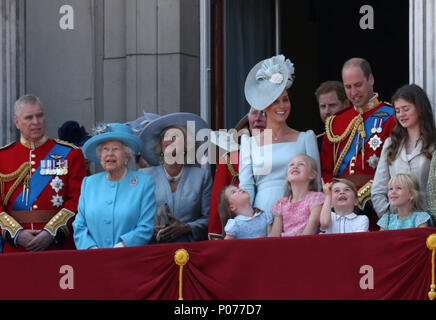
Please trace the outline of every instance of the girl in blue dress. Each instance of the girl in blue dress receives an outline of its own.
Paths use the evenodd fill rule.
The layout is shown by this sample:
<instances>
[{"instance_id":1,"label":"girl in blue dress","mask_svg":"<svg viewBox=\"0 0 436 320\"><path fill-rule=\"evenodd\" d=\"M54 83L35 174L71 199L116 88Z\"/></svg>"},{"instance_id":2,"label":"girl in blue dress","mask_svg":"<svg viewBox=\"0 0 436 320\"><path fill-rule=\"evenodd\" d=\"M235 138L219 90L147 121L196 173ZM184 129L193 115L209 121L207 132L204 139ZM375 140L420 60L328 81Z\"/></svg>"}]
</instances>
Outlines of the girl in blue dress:
<instances>
[{"instance_id":1,"label":"girl in blue dress","mask_svg":"<svg viewBox=\"0 0 436 320\"><path fill-rule=\"evenodd\" d=\"M262 211L252 206L250 202L250 195L246 190L236 187L233 185L229 185L220 190L219 203L219 212L224 229L225 235L225 239L234 239L266 237L270 233L273 220L272 214L269 212Z\"/></svg>"},{"instance_id":2,"label":"girl in blue dress","mask_svg":"<svg viewBox=\"0 0 436 320\"><path fill-rule=\"evenodd\" d=\"M377 223L380 227L380 230L393 230L431 226L431 220L430 215L422 210L421 200L419 194L419 185L415 176L408 174L397 174L389 181L388 196L391 207L395 208L396 213L392 214L386 214L381 217Z\"/></svg>"}]
</instances>

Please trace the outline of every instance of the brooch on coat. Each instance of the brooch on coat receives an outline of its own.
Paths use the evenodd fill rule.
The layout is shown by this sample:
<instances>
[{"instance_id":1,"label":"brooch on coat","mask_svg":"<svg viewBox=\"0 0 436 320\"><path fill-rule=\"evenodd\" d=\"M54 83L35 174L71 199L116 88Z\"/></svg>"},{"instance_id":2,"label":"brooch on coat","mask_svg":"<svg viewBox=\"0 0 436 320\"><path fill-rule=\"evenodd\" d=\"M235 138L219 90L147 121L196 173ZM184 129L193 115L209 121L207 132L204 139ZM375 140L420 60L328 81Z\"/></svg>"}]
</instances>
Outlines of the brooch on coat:
<instances>
[{"instance_id":1,"label":"brooch on coat","mask_svg":"<svg viewBox=\"0 0 436 320\"><path fill-rule=\"evenodd\" d=\"M130 185L132 186L136 186L138 182L137 177L135 174L130 180Z\"/></svg>"},{"instance_id":2,"label":"brooch on coat","mask_svg":"<svg viewBox=\"0 0 436 320\"><path fill-rule=\"evenodd\" d=\"M372 169L376 170L379 160L379 156L378 158L374 153L367 161L369 165Z\"/></svg>"}]
</instances>

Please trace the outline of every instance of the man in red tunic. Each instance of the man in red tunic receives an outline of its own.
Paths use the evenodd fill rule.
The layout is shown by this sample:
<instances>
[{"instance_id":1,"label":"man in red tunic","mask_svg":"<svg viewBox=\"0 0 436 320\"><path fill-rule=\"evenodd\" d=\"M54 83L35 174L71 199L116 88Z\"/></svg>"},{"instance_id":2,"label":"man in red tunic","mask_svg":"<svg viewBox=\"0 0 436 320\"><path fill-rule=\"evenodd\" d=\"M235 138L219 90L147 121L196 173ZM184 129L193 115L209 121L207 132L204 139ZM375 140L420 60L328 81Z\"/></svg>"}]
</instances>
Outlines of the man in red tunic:
<instances>
[{"instance_id":1,"label":"man in red tunic","mask_svg":"<svg viewBox=\"0 0 436 320\"><path fill-rule=\"evenodd\" d=\"M350 103L347 98L344 87L343 83L338 81L325 81L316 89L315 94L318 103L320 116L321 120L325 125L326 118L335 114L343 110L348 107ZM323 138L326 132L324 132L318 135L317 134L317 139L319 151L321 151Z\"/></svg>"},{"instance_id":2,"label":"man in red tunic","mask_svg":"<svg viewBox=\"0 0 436 320\"><path fill-rule=\"evenodd\" d=\"M0 183L1 187L0 204L0 223L1 233L6 242L4 246L4 252L35 251L50 249L74 249L71 224L77 211L77 206L80 193L81 183L86 174L86 168L84 158L80 149L71 144L56 140L49 139L45 133L45 116L42 103L36 96L26 95L17 100L14 106L14 122L21 134L20 141L10 143L0 149Z\"/></svg>"},{"instance_id":3,"label":"man in red tunic","mask_svg":"<svg viewBox=\"0 0 436 320\"><path fill-rule=\"evenodd\" d=\"M347 97L353 105L333 116L327 118L325 125L326 129L326 136L323 140L321 155L322 177L325 182L330 182L333 177L347 178L355 184L358 189L359 206L369 216L371 224L370 229L374 229L377 218L370 205L370 198L372 182L385 139L389 136L391 130L395 127L394 110L391 106L378 100L378 94L373 92L374 78L369 62L361 58L354 58L347 61L342 68L342 77Z\"/></svg>"},{"instance_id":4,"label":"man in red tunic","mask_svg":"<svg viewBox=\"0 0 436 320\"><path fill-rule=\"evenodd\" d=\"M222 226L218 211L219 193L224 186L231 184L237 186L239 185L238 173L239 161L239 151L229 152L220 157L215 174L212 190L210 209L208 229L208 233L222 234ZM260 132L264 130L266 126L266 115L261 111L251 108L247 116L247 120L244 121L245 116L237 125L235 129L239 133L240 130L249 129L251 135L255 131Z\"/></svg>"}]
</instances>

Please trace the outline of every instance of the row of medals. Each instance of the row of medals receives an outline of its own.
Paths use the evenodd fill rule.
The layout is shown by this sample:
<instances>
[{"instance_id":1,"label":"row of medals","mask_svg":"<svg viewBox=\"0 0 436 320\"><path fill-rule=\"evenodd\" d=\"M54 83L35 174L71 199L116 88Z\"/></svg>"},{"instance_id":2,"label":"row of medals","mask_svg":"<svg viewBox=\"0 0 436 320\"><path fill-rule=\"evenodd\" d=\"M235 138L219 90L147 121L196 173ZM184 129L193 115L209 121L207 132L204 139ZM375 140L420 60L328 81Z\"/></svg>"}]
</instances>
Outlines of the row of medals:
<instances>
[{"instance_id":1,"label":"row of medals","mask_svg":"<svg viewBox=\"0 0 436 320\"><path fill-rule=\"evenodd\" d=\"M43 175L64 175L68 174L68 160L41 160L40 168L40 174Z\"/></svg>"}]
</instances>

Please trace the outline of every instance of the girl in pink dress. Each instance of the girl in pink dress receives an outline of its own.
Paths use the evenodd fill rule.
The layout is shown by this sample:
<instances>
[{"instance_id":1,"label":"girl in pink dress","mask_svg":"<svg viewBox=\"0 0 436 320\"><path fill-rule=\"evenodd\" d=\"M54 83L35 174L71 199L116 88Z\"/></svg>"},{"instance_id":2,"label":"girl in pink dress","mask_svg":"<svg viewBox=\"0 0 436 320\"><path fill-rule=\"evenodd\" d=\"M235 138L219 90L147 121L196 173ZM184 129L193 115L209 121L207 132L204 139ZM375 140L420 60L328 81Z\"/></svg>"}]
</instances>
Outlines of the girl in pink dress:
<instances>
[{"instance_id":1,"label":"girl in pink dress","mask_svg":"<svg viewBox=\"0 0 436 320\"><path fill-rule=\"evenodd\" d=\"M325 197L323 193L318 191L317 177L318 177L317 165L315 160L309 156L302 154L292 158L289 163L286 175L287 183L284 197L276 201L270 211L274 214L274 220L270 236L286 236L309 235L318 233L319 229L320 213Z\"/></svg>"}]
</instances>

